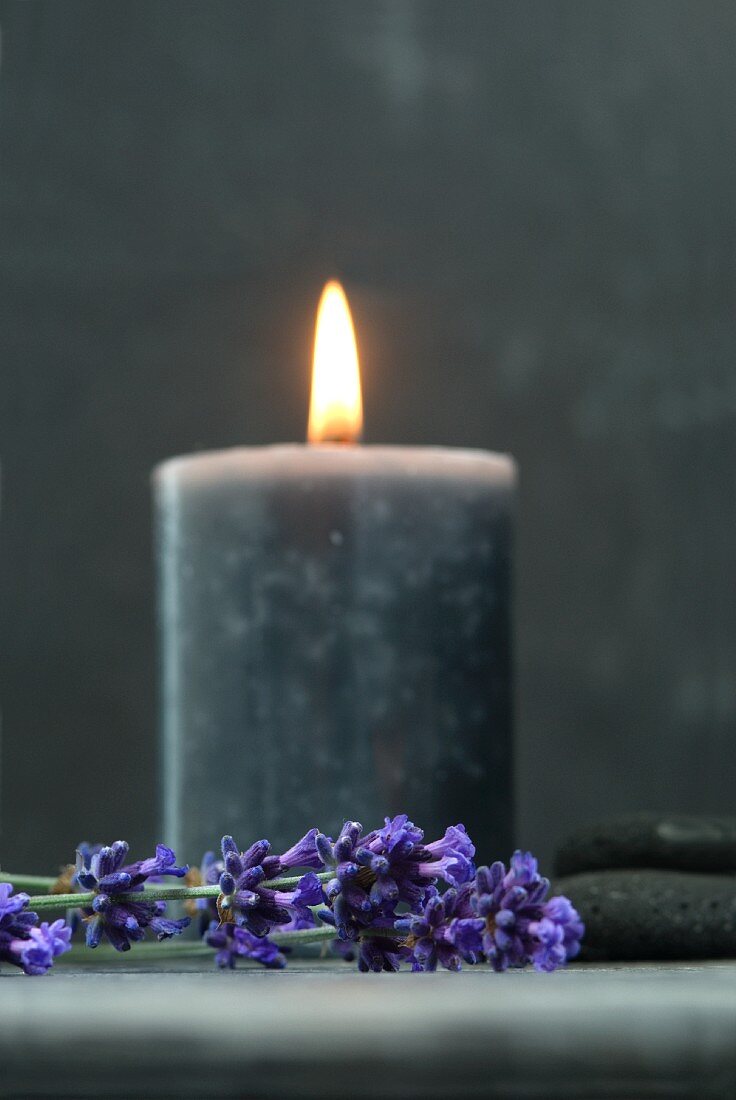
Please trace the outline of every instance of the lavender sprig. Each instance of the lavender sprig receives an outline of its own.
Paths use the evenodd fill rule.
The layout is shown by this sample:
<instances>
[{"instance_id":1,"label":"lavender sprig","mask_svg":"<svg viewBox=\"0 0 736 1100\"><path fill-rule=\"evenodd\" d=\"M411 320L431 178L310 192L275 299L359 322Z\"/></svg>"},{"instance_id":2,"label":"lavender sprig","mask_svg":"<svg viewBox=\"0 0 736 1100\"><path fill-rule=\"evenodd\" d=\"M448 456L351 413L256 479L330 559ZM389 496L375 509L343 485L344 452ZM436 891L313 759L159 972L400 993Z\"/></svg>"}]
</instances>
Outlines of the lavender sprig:
<instances>
[{"instance_id":1,"label":"lavender sprig","mask_svg":"<svg viewBox=\"0 0 736 1100\"><path fill-rule=\"evenodd\" d=\"M476 878L456 890L449 890L442 896L433 890L419 914L397 919L396 928L406 934L406 946L411 947L414 969L435 970L438 966L459 971L462 961L472 964L486 959L495 971L532 964L537 970L553 971L578 955L584 928L577 912L566 897L554 897L545 901L550 882L538 873L537 862L531 854L515 851L508 871L502 862L478 869Z\"/></svg>"},{"instance_id":2,"label":"lavender sprig","mask_svg":"<svg viewBox=\"0 0 736 1100\"><path fill-rule=\"evenodd\" d=\"M462 825L450 826L439 840L425 842L423 832L404 815L385 819L384 827L364 834L359 822L346 822L335 841L313 828L281 856L272 853L269 841L260 840L241 851L230 836L222 839L222 859L208 853L197 870L177 866L173 851L160 844L153 858L126 865L128 847L122 840L109 847L81 845L77 862L50 889L74 887L74 891L23 898L36 909L69 908L87 923L87 945L95 948L104 936L117 950L126 951L150 929L160 940L178 935L190 922L189 918L173 920L164 915L167 900L185 901L192 917L200 916L201 946L181 943L182 951L212 950L218 966L230 968L243 958L274 969L284 966L291 947L304 943L332 943L343 957L356 957L361 971L395 971L407 962L415 970L452 969L487 961L495 971L532 964L539 970L552 971L577 955L585 928L567 897L546 898L549 885L530 853L514 852L508 872L502 862L474 870L475 848ZM172 875L188 883L182 886L163 885L162 877ZM64 922L56 922L29 938L38 941ZM29 910L32 925L39 918ZM299 867L305 873L288 875Z\"/></svg>"},{"instance_id":3,"label":"lavender sprig","mask_svg":"<svg viewBox=\"0 0 736 1100\"><path fill-rule=\"evenodd\" d=\"M323 896L320 881L312 870L300 878L293 889L275 888L266 884L269 880L296 865L321 867L322 863L315 844L317 829L309 832L299 843L282 856L271 855L271 844L266 840L257 841L244 852L240 852L232 837L224 836L221 844L224 867L219 882L221 894L217 906L220 923L232 923L258 937L265 937L275 926L288 924L296 917L313 922L309 906L321 904Z\"/></svg>"},{"instance_id":4,"label":"lavender sprig","mask_svg":"<svg viewBox=\"0 0 736 1100\"><path fill-rule=\"evenodd\" d=\"M216 901L222 894L219 885L207 885L190 887L160 886L156 884L145 884L143 893L146 900L179 901ZM83 907L91 905L96 895L93 891L53 894L43 894L31 896L30 902L36 910L63 909L74 907ZM290 890L297 886L303 876L291 876L263 882L264 886L274 889ZM125 902L140 900L140 894L123 891L117 895L118 899ZM315 873L315 877L321 882L325 882L332 878L332 872Z\"/></svg>"},{"instance_id":5,"label":"lavender sprig","mask_svg":"<svg viewBox=\"0 0 736 1100\"><path fill-rule=\"evenodd\" d=\"M66 926L63 920L57 920L50 924L44 922L39 927L37 913L29 909L29 896L22 892L14 894L11 883L0 882L0 960L21 968L27 975L38 975L46 973L52 965L55 958L70 949L71 929Z\"/></svg>"},{"instance_id":6,"label":"lavender sprig","mask_svg":"<svg viewBox=\"0 0 736 1100\"><path fill-rule=\"evenodd\" d=\"M165 916L166 904L162 899L145 898L142 892L147 879L165 876L183 877L189 868L176 866L176 858L173 850L158 844L155 857L129 864L125 862L129 849L127 842L117 841L112 845L93 852L79 850L75 877L79 885L94 895L91 905L81 907L87 924L86 941L88 947L96 948L104 935L117 951L128 951L133 943L144 939L145 929L150 929L160 940L180 934L190 923L189 917L173 921Z\"/></svg>"},{"instance_id":7,"label":"lavender sprig","mask_svg":"<svg viewBox=\"0 0 736 1100\"><path fill-rule=\"evenodd\" d=\"M339 938L345 940L356 940L363 928L382 923L392 926L397 904L403 903L413 911L422 905L428 888L440 880L450 885L459 885L472 877L475 848L462 825L450 826L441 840L425 844L423 832L404 814L385 819L384 828L363 835L361 823L346 821L335 843L321 833L316 837L317 848L324 862L334 867L335 874L325 890Z\"/></svg>"}]
</instances>

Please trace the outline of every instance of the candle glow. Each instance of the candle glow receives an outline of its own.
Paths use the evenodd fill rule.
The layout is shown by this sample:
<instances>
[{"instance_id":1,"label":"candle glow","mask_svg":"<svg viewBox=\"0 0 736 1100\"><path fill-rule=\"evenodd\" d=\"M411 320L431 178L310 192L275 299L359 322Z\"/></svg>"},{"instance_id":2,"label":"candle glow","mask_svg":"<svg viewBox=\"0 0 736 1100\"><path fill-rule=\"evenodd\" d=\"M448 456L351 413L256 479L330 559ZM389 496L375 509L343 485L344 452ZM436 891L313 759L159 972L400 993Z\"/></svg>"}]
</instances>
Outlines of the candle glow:
<instances>
[{"instance_id":1,"label":"candle glow","mask_svg":"<svg viewBox=\"0 0 736 1100\"><path fill-rule=\"evenodd\" d=\"M323 290L318 309L314 347L312 385L307 437L310 444L358 442L362 433L362 399L356 340L349 306L343 287L337 281L329 281Z\"/></svg>"}]
</instances>

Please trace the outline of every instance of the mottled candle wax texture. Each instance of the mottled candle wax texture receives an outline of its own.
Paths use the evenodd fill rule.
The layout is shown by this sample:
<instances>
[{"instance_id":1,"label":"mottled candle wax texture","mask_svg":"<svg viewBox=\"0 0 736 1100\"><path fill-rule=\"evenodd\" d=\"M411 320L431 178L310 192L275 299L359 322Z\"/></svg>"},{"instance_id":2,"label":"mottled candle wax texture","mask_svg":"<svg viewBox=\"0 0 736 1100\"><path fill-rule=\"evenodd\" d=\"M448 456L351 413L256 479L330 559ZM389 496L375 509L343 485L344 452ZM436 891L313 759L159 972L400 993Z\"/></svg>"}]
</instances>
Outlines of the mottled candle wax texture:
<instances>
[{"instance_id":1,"label":"mottled candle wax texture","mask_svg":"<svg viewBox=\"0 0 736 1100\"><path fill-rule=\"evenodd\" d=\"M277 847L309 824L318 807L370 820L405 809L431 831L450 818L463 820L484 850L504 850L512 844L511 547L515 465L508 456L479 451L410 447L346 446L327 443L235 449L174 459L160 466L155 476L161 633L164 829L176 849L193 853L207 848L214 830L239 835L267 835Z\"/></svg>"}]
</instances>

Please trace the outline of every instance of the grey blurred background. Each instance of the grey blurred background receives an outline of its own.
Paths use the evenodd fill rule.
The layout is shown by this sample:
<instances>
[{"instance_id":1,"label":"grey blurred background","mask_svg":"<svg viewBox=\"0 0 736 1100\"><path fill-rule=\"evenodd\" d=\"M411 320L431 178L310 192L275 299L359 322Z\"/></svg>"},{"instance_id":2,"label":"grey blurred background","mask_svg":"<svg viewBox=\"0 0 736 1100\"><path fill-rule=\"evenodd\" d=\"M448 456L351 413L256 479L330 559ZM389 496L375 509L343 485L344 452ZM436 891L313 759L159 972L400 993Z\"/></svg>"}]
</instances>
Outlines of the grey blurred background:
<instances>
[{"instance_id":1,"label":"grey blurred background","mask_svg":"<svg viewBox=\"0 0 736 1100\"><path fill-rule=\"evenodd\" d=\"M353 306L363 361L367 440L478 446L514 452L522 471L517 571L518 839L548 859L557 836L575 824L629 808L732 811L736 771L736 605L734 598L736 459L735 207L736 9L731 2L435 2L431 0L199 2L1 2L0 398L3 741L0 858L16 870L45 871L68 857L78 840L127 837L137 850L157 838L156 665L149 472L161 458L199 448L304 438L314 309L324 279L342 276Z\"/></svg>"}]
</instances>

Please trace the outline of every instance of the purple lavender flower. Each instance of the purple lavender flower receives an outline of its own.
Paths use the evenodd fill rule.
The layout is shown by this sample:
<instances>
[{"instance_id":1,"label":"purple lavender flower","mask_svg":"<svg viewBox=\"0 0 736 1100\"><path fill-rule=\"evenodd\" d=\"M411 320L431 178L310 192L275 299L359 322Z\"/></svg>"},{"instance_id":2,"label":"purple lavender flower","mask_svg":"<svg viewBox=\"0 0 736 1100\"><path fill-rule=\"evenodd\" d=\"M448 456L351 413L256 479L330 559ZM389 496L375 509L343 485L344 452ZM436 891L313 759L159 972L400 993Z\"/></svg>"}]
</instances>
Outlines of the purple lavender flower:
<instances>
[{"instance_id":1,"label":"purple lavender flower","mask_svg":"<svg viewBox=\"0 0 736 1100\"><path fill-rule=\"evenodd\" d=\"M360 927L365 927L370 923L375 907L368 893L375 878L368 869L362 870L355 858L356 851L362 832L362 826L356 822L346 821L335 843L323 834L318 834L316 841L318 852L324 864L334 868L335 876L325 888L325 895L331 911L320 912L320 918L334 924L341 940L357 940Z\"/></svg>"},{"instance_id":2,"label":"purple lavender flower","mask_svg":"<svg viewBox=\"0 0 736 1100\"><path fill-rule=\"evenodd\" d=\"M46 921L37 927L38 915L27 909L30 896L21 892L13 895L11 883L0 883L0 961L4 961L21 968L28 975L39 975L47 972L56 957L70 949L71 931L60 918L49 925Z\"/></svg>"},{"instance_id":3,"label":"purple lavender flower","mask_svg":"<svg viewBox=\"0 0 736 1100\"><path fill-rule=\"evenodd\" d=\"M482 948L482 934L485 927L485 921L474 916L470 903L471 884L466 884L458 890L450 888L441 896L433 886L428 892L428 896L421 912L402 917L395 921L395 929L404 933L403 945L409 950L414 970L435 971L438 965L449 970L460 971L462 959L472 964L478 961Z\"/></svg>"},{"instance_id":4,"label":"purple lavender flower","mask_svg":"<svg viewBox=\"0 0 736 1100\"><path fill-rule=\"evenodd\" d=\"M475 854L475 847L462 824L447 827L444 835L441 839L425 845L426 849L432 853L435 858L443 858L449 855L460 855L470 864ZM467 881L467 876L462 880Z\"/></svg>"},{"instance_id":5,"label":"purple lavender flower","mask_svg":"<svg viewBox=\"0 0 736 1100\"><path fill-rule=\"evenodd\" d=\"M286 964L286 958L279 950L278 946L266 936L262 937L255 936L245 928L229 923L219 924L213 920L204 937L205 942L216 950L215 961L219 967L234 969L238 957L258 962L269 968L283 968Z\"/></svg>"},{"instance_id":6,"label":"purple lavender flower","mask_svg":"<svg viewBox=\"0 0 736 1100\"><path fill-rule=\"evenodd\" d=\"M218 900L218 909L221 922L233 923L259 937L265 936L277 925L288 924L295 915L307 920L310 914L309 906L319 904L323 901L322 885L312 870L303 876L294 890L281 891L262 885L289 866L284 857L270 856L270 843L266 840L257 841L244 852L240 852L232 837L226 836L222 840L222 852L225 869L219 879L221 896ZM299 845L286 854L287 858L297 858L293 853ZM297 857L301 860L305 854L302 849Z\"/></svg>"},{"instance_id":7,"label":"purple lavender flower","mask_svg":"<svg viewBox=\"0 0 736 1100\"><path fill-rule=\"evenodd\" d=\"M78 875L79 869L90 865L93 856L98 855L103 847L102 843L91 843L83 840L77 845L76 852L77 859L75 864L69 864L62 873L57 883L60 892L71 892L75 890L80 891Z\"/></svg>"},{"instance_id":8,"label":"purple lavender flower","mask_svg":"<svg viewBox=\"0 0 736 1100\"><path fill-rule=\"evenodd\" d=\"M319 833L318 829L312 828L295 844L278 858L278 867L275 871L270 865L268 869L268 877L277 877L283 875L286 871L296 868L322 870L324 865L316 845L316 839Z\"/></svg>"},{"instance_id":9,"label":"purple lavender flower","mask_svg":"<svg viewBox=\"0 0 736 1100\"><path fill-rule=\"evenodd\" d=\"M411 905L426 893L427 886L440 879L452 886L460 886L472 877L474 869L472 862L475 848L463 825L449 826L443 838L427 844L423 843L423 832L412 824L403 813L392 819L385 818L385 827L365 837L357 856L362 865L371 867L376 875L381 896L392 895L394 883L398 899ZM370 863L364 852L370 852Z\"/></svg>"},{"instance_id":10,"label":"purple lavender flower","mask_svg":"<svg viewBox=\"0 0 736 1100\"><path fill-rule=\"evenodd\" d=\"M361 972L396 972L400 969L401 963L411 958L411 951L393 936L362 936L360 942L358 957L358 967Z\"/></svg>"},{"instance_id":11,"label":"purple lavender flower","mask_svg":"<svg viewBox=\"0 0 736 1100\"><path fill-rule=\"evenodd\" d=\"M538 873L536 858L517 850L512 857L508 873L502 861L478 869L475 885L468 897L473 913L486 922L482 937L482 951L495 970L502 971L510 967L521 967L531 961L537 970L552 971L578 954L584 927L577 912L567 898L560 896L545 901L550 882Z\"/></svg>"},{"instance_id":12,"label":"purple lavender flower","mask_svg":"<svg viewBox=\"0 0 736 1100\"><path fill-rule=\"evenodd\" d=\"M195 887L204 885L213 886L218 885L220 876L224 870L224 864L222 860L216 857L214 852L208 851L203 855L200 867L191 867L184 878L185 885ZM211 921L217 919L216 897L187 899L184 903L184 907L189 916L198 922L199 935L204 935L208 929Z\"/></svg>"},{"instance_id":13,"label":"purple lavender flower","mask_svg":"<svg viewBox=\"0 0 736 1100\"><path fill-rule=\"evenodd\" d=\"M329 948L332 953L346 962L354 962L356 958L357 946L354 941L338 939L337 937L329 941Z\"/></svg>"},{"instance_id":14,"label":"purple lavender flower","mask_svg":"<svg viewBox=\"0 0 736 1100\"><path fill-rule=\"evenodd\" d=\"M335 869L335 875L326 888L325 893L334 914L338 935L343 939L356 939L362 927L372 925L377 919L391 916L399 902L406 903L413 912L421 907L428 888L440 879L451 885L459 886L472 877L474 847L462 825L449 827L441 840L425 845L423 832L403 814L385 820L385 827L362 836L362 826L356 822L346 821L336 842L320 834L316 839L317 848L324 863Z\"/></svg>"},{"instance_id":15,"label":"purple lavender flower","mask_svg":"<svg viewBox=\"0 0 736 1100\"><path fill-rule=\"evenodd\" d=\"M39 975L47 972L55 958L71 949L70 942L72 931L65 923L63 919L58 919L51 923L43 922L38 926L30 929L30 937L27 948L23 952L23 968L27 974Z\"/></svg>"},{"instance_id":16,"label":"purple lavender flower","mask_svg":"<svg viewBox=\"0 0 736 1100\"><path fill-rule=\"evenodd\" d=\"M316 922L311 909L300 911L295 911L290 921L286 924L278 926L278 933L299 931L315 927ZM282 950L288 950L282 946Z\"/></svg>"},{"instance_id":17,"label":"purple lavender flower","mask_svg":"<svg viewBox=\"0 0 736 1100\"><path fill-rule=\"evenodd\" d=\"M158 844L155 857L124 865L129 849L127 842L117 841L111 846L101 848L98 852L80 851L77 858L76 880L85 891L95 891L96 896L91 906L82 908L87 925L86 943L91 949L98 946L104 934L116 950L128 951L132 942L143 940L145 928L150 928L160 940L179 934L190 924L190 918L172 920L165 917L166 903L162 901L146 901L143 891L146 880L163 876L185 877L189 867L175 867L176 858L173 850ZM119 894L140 893L140 900L122 900Z\"/></svg>"},{"instance_id":18,"label":"purple lavender flower","mask_svg":"<svg viewBox=\"0 0 736 1100\"><path fill-rule=\"evenodd\" d=\"M396 936L392 934L394 929L394 916L387 906L381 906L374 916L370 926L370 935L366 926L361 927L360 935L346 937L341 936L330 942L332 951L347 961L354 961L357 947L358 967L361 972L395 972L399 970L401 962L411 960L411 950ZM334 911L327 909L319 911L318 915L323 923L336 927L337 921Z\"/></svg>"},{"instance_id":19,"label":"purple lavender flower","mask_svg":"<svg viewBox=\"0 0 736 1100\"><path fill-rule=\"evenodd\" d=\"M543 915L540 921L531 923L528 930L538 944L533 959L536 969L543 971L552 971L578 955L585 926L567 897L561 895L550 898L543 906Z\"/></svg>"}]
</instances>

